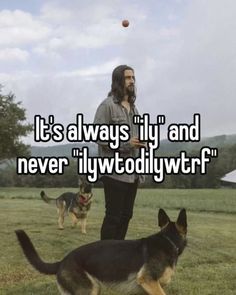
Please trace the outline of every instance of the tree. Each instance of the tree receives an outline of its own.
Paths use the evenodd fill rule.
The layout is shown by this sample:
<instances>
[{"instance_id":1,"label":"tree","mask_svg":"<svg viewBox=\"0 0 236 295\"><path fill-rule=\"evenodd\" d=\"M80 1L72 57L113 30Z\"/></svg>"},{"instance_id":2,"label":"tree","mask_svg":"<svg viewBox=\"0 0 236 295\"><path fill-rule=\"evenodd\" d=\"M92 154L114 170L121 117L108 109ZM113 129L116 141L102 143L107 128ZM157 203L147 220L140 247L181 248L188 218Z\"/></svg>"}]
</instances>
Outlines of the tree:
<instances>
[{"instance_id":1,"label":"tree","mask_svg":"<svg viewBox=\"0 0 236 295\"><path fill-rule=\"evenodd\" d=\"M2 88L0 84L0 164L5 160L14 158L18 156L29 156L29 146L24 144L21 140L21 138L29 134L33 130L33 126L25 122L26 118L25 109L21 106L21 102L15 102L15 95L11 93L7 95L3 95L1 92Z\"/></svg>"}]
</instances>

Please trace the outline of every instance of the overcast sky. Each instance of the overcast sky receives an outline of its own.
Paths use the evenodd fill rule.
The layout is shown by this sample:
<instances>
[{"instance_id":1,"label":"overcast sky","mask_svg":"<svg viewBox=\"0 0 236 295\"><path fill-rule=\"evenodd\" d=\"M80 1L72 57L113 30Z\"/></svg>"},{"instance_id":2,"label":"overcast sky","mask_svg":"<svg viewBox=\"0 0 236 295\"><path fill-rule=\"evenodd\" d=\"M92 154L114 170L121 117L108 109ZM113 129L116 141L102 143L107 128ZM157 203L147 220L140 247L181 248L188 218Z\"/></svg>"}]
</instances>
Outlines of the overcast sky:
<instances>
[{"instance_id":1,"label":"overcast sky","mask_svg":"<svg viewBox=\"0 0 236 295\"><path fill-rule=\"evenodd\" d=\"M34 115L39 114L44 117L53 114L56 121L65 125L74 122L77 113L83 113L87 124L92 122L97 105L106 97L111 85L111 71L119 64L130 64L135 70L138 92L137 103L140 113L150 113L153 121L158 114L164 114L167 120L166 127L171 123L191 123L194 113L201 113L201 136L211 136L236 133L236 0L154 0L140 1L104 0L96 1L56 0L52 1L36 0L30 1L0 0L0 84L4 85L3 93L13 92L26 109L28 121L33 122ZM124 18L130 21L129 28L123 28L120 23ZM34 144L32 135L26 141Z\"/></svg>"}]
</instances>

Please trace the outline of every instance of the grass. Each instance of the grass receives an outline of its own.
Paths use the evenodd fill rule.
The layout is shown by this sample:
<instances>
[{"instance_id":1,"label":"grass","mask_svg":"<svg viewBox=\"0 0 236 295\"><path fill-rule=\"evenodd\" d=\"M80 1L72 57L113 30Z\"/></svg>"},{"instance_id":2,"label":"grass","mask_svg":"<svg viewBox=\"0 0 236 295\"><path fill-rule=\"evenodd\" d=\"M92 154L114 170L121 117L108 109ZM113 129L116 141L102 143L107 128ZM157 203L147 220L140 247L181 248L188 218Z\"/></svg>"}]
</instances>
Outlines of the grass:
<instances>
[{"instance_id":1,"label":"grass","mask_svg":"<svg viewBox=\"0 0 236 295\"><path fill-rule=\"evenodd\" d=\"M158 231L157 222L157 210L161 207L165 209L171 218L175 219L180 208L184 207L187 209L189 229L188 234L189 245L179 260L176 273L170 285L164 289L168 295L234 295L236 288L236 253L235 249L236 241L236 190L176 190L140 189L137 196L133 219L130 224L127 240L143 237ZM88 220L88 235L81 235L78 228L74 229L70 228L70 219L66 218L64 231L57 230L57 220L55 208L41 201L39 195L40 189L30 188L0 188L0 195L0 247L1 251L0 262L0 294L23 295L53 295L59 294L54 276L41 275L30 266L24 257L15 237L14 230L19 229L26 230L36 247L41 257L46 261L53 262L62 258L66 253L79 246L99 239L99 233L104 211L103 191L99 189L94 190L95 199ZM44 189L48 194L55 197L69 189ZM120 295L105 289L102 294L107 295Z\"/></svg>"}]
</instances>

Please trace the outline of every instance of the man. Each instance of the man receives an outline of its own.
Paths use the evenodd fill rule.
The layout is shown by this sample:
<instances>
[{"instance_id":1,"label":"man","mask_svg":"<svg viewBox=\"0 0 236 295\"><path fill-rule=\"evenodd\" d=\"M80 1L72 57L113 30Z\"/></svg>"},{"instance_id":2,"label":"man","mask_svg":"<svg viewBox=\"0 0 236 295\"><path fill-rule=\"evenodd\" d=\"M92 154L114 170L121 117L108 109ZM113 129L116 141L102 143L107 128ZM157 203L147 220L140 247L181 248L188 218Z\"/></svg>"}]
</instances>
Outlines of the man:
<instances>
[{"instance_id":1,"label":"man","mask_svg":"<svg viewBox=\"0 0 236 295\"><path fill-rule=\"evenodd\" d=\"M98 108L94 120L94 124L128 124L130 128L130 142L120 142L119 152L121 157L137 157L139 153L139 149L145 145L138 140L138 126L133 123L133 116L138 114L137 108L136 108L134 103L136 98L134 70L130 67L126 65L120 65L113 70L112 77L112 81L111 90L108 94L108 98L103 101ZM106 211L101 230L101 239L124 239L128 228L129 222L133 214L133 208L137 190L138 183L141 177L135 174L132 175L126 174L119 175L115 173L111 175L106 175L101 177L104 186L105 202ZM108 143L98 141L98 152L100 157L113 157L115 151L108 147Z\"/></svg>"}]
</instances>

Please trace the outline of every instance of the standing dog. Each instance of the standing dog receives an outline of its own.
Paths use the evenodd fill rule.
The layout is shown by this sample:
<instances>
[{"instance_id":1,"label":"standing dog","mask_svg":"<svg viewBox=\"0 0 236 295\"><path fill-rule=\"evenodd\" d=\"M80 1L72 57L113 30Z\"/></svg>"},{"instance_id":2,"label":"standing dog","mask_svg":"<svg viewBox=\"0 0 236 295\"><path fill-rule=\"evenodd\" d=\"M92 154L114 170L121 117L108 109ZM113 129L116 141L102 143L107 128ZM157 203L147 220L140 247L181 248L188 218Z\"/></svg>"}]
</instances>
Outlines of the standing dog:
<instances>
[{"instance_id":1,"label":"standing dog","mask_svg":"<svg viewBox=\"0 0 236 295\"><path fill-rule=\"evenodd\" d=\"M103 240L82 246L69 253L63 260L53 263L46 263L41 260L29 238L23 230L17 230L16 235L27 259L39 272L46 274L56 274L59 288L61 294L82 295L96 295L101 294L101 283L102 283L115 290L124 294L136 294L165 295L163 285L169 283L176 266L178 257L183 251L186 245L187 223L187 218L185 209L181 210L176 222L171 222L164 210L160 208L158 216L159 226L162 228L160 232L142 239L134 240Z\"/></svg>"},{"instance_id":2,"label":"standing dog","mask_svg":"<svg viewBox=\"0 0 236 295\"><path fill-rule=\"evenodd\" d=\"M81 232L85 234L86 232L86 228L87 214L90 209L92 200L92 185L86 181L87 180L83 178L79 178L79 184L80 188L78 193L66 192L61 195L55 199L48 197L43 190L40 194L42 199L47 203L51 203L55 204L58 210L58 225L59 229L64 229L64 219L65 215L69 213L72 218L72 225L73 227L77 224L80 219L81 223Z\"/></svg>"}]
</instances>

